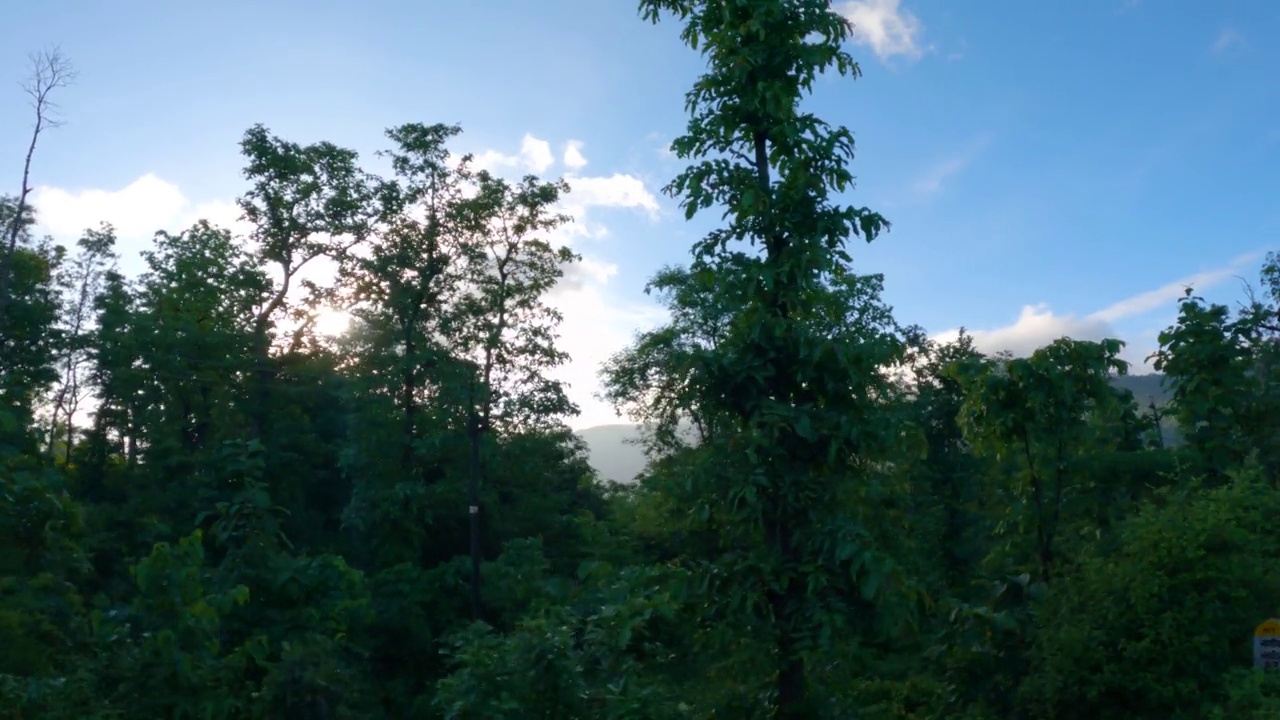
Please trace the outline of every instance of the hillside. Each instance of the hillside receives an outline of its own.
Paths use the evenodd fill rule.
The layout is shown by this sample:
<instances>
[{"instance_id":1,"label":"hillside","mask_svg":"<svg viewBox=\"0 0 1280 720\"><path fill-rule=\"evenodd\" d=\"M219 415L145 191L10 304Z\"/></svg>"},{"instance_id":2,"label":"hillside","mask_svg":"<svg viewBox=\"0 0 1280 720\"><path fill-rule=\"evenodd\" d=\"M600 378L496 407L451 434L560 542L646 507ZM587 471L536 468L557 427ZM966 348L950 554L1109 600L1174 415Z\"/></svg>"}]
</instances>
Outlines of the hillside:
<instances>
[{"instance_id":1,"label":"hillside","mask_svg":"<svg viewBox=\"0 0 1280 720\"><path fill-rule=\"evenodd\" d=\"M1170 396L1169 389L1164 386L1164 376L1159 373L1150 373L1149 374L1118 376L1113 379L1113 384L1118 387L1130 390L1140 406L1146 407L1153 399L1159 407L1168 402Z\"/></svg>"},{"instance_id":2,"label":"hillside","mask_svg":"<svg viewBox=\"0 0 1280 720\"><path fill-rule=\"evenodd\" d=\"M637 442L641 436L639 425L621 423L590 427L577 432L589 447L589 461L603 480L625 483L631 483L645 469L646 461L643 450ZM1163 382L1163 375L1156 373L1115 377L1113 382L1117 386L1131 391L1140 407L1144 408L1153 400L1159 405L1163 405L1169 400L1169 393ZM1171 420L1166 420L1164 424L1165 443L1175 444L1178 436Z\"/></svg>"},{"instance_id":3,"label":"hillside","mask_svg":"<svg viewBox=\"0 0 1280 720\"><path fill-rule=\"evenodd\" d=\"M643 450L638 442L641 436L639 425L621 423L595 426L581 430L576 433L587 443L590 464L595 468L602 480L627 483L633 482L638 474L644 469L646 462Z\"/></svg>"}]
</instances>

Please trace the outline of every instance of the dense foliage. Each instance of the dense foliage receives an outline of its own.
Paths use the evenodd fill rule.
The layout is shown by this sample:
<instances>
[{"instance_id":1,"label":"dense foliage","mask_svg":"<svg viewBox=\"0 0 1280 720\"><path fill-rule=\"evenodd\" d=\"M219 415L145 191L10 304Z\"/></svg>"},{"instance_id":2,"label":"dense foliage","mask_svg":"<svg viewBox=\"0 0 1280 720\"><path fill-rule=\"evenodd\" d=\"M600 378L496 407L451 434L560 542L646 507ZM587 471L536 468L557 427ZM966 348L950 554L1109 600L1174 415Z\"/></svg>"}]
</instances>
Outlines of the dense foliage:
<instances>
[{"instance_id":1,"label":"dense foliage","mask_svg":"<svg viewBox=\"0 0 1280 720\"><path fill-rule=\"evenodd\" d=\"M1235 311L1188 293L1153 359L1171 394L1167 406L1142 406L1113 380L1127 371L1120 341L1063 338L1023 358L983 355L967 336L942 344L897 321L881 299L882 277L856 272L848 240L874 241L890 224L873 210L840 204L852 184L853 135L804 111L804 99L821 73L859 74L844 48L851 27L822 0L642 0L645 19L676 18L708 67L688 95L689 127L672 147L690 166L666 188L690 216L714 208L724 223L694 247L690 266L665 268L649 286L671 312L668 324L641 334L603 367L604 396L647 429L648 469L634 487L600 483L566 422L576 410L551 372L565 362L550 294L577 256L555 243L563 181L493 176L448 151L460 127L411 123L386 131L390 175L371 175L348 148L288 141L257 125L244 134L246 238L205 222L157 233L138 277L119 272L112 227L89 228L71 249L38 237L27 181L0 209L0 635L0 718L524 718L650 720L685 718L1227 718L1280 709L1280 679L1251 669L1251 629L1280 607L1280 343L1280 256L1267 256L1258 291ZM70 67L45 54L31 85L40 139L48 94L64 87ZM351 329L335 338L314 329L326 307L350 313Z\"/></svg>"}]
</instances>

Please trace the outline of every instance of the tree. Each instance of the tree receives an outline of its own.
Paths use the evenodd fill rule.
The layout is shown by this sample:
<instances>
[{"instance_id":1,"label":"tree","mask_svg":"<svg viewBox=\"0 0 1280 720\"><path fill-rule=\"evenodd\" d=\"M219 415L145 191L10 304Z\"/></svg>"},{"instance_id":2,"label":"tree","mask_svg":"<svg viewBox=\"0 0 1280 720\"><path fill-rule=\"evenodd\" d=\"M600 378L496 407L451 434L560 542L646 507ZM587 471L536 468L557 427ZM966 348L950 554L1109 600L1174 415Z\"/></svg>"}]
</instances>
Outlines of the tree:
<instances>
[{"instance_id":1,"label":"tree","mask_svg":"<svg viewBox=\"0 0 1280 720\"><path fill-rule=\"evenodd\" d=\"M3 229L3 248L0 252L0 335L4 334L6 318L6 307L12 300L13 264L20 238L29 219L29 196L33 189L31 182L31 169L35 150L43 132L61 125L53 97L54 92L71 84L75 78L75 69L55 46L30 55L30 72L22 87L34 111L34 121L24 160L21 183L12 211L0 214L0 225Z\"/></svg>"},{"instance_id":2,"label":"tree","mask_svg":"<svg viewBox=\"0 0 1280 720\"><path fill-rule=\"evenodd\" d=\"M1227 305L1207 303L1189 289L1180 303L1177 321L1159 335L1160 348L1153 356L1155 369L1165 373L1172 390L1172 408L1184 437L1199 458L1205 482L1222 483L1228 472L1255 453L1265 476L1272 483L1280 483L1280 453L1275 451L1280 425L1280 311L1280 255L1271 252L1261 268L1262 294L1250 290L1246 301L1234 314Z\"/></svg>"},{"instance_id":3,"label":"tree","mask_svg":"<svg viewBox=\"0 0 1280 720\"><path fill-rule=\"evenodd\" d=\"M243 173L253 186L238 202L245 220L254 225L252 237L260 264L278 269L278 276L272 292L257 310L253 325L257 369L254 374L254 408L251 415L252 435L261 439L270 413L269 394L274 375L271 363L271 331L278 312L285 307L303 269L319 258L338 260L367 237L372 219L371 188L357 164L357 153L326 142L303 145L278 138L260 124L247 130L240 146L248 162Z\"/></svg>"},{"instance_id":4,"label":"tree","mask_svg":"<svg viewBox=\"0 0 1280 720\"><path fill-rule=\"evenodd\" d=\"M855 539L862 533L837 511L846 505L845 487L888 440L869 420L877 395L885 386L880 370L898 351L884 336L837 333L833 317L857 312L837 303L843 281L851 276L845 243L851 235L873 240L889 223L869 209L834 205L831 194L851 188L852 133L832 127L799 107L818 75L828 70L857 77L859 67L841 48L852 27L823 0L642 0L640 10L652 22L668 11L684 22L683 40L706 56L709 68L688 94L689 128L671 144L679 158L696 160L666 190L679 198L688 218L715 205L723 207L728 224L695 245L692 272L698 282L744 298L724 341L694 371L701 406L726 410L739 431L722 447L736 458L717 493L703 500L725 515L737 543L753 549L721 569L738 577L733 598L753 614L761 613L772 637L777 673L772 701L776 718L817 717L821 703L811 692L807 660L848 614L851 597L874 597L881 574ZM763 248L763 256L729 249L738 240ZM764 589L763 606L746 594L752 586ZM872 579L851 571L850 561L871 569ZM851 575L857 578L861 593L847 585Z\"/></svg>"},{"instance_id":5,"label":"tree","mask_svg":"<svg viewBox=\"0 0 1280 720\"><path fill-rule=\"evenodd\" d=\"M33 424L40 401L59 375L55 366L63 339L57 324L60 301L56 279L65 260L65 249L47 241L33 242L28 233L34 215L28 210L29 221L23 223L23 242L9 258L9 302L4 304L0 320L0 448L25 452L39 433ZM16 208L0 199L0 219L7 219Z\"/></svg>"},{"instance_id":6,"label":"tree","mask_svg":"<svg viewBox=\"0 0 1280 720\"><path fill-rule=\"evenodd\" d=\"M458 302L467 242L459 226L467 157L457 166L452 165L446 143L461 132L461 127L439 124L429 126L415 123L387 130L386 136L396 143L396 148L383 154L390 158L396 179L382 183L379 194L382 206L375 239L366 255L349 259L353 276L352 298L357 304L357 315L369 331L389 333L373 350L391 353L392 376L398 379L397 400L403 420L401 472L410 474L419 463L420 407L431 391L428 380L450 363L447 335L453 306Z\"/></svg>"},{"instance_id":7,"label":"tree","mask_svg":"<svg viewBox=\"0 0 1280 720\"><path fill-rule=\"evenodd\" d=\"M142 387L145 382L140 360L141 352L137 298L126 278L117 271L111 270L104 274L102 293L94 300L95 324L92 340L90 380L97 393L98 406L94 414L91 436L97 444L98 456L90 466L104 473L109 454L120 456L130 467L137 461L143 409ZM95 489L101 485L95 481Z\"/></svg>"},{"instance_id":8,"label":"tree","mask_svg":"<svg viewBox=\"0 0 1280 720\"><path fill-rule=\"evenodd\" d=\"M52 401L48 446L49 453L54 454L59 429L65 432L62 437L64 456L69 456L74 440L75 418L81 403L86 399L91 388L81 370L91 360L93 311L102 290L106 273L111 271L115 259L114 248L116 240L113 227L105 225L97 230L87 230L77 243L80 250L66 265L66 270L59 279L63 296L61 305L64 340L59 363L61 377Z\"/></svg>"},{"instance_id":9,"label":"tree","mask_svg":"<svg viewBox=\"0 0 1280 720\"><path fill-rule=\"evenodd\" d=\"M691 423L697 442L709 442L728 419L710 414L713 408L700 407L690 376L702 354L715 351L728 332L737 300L697 280L686 268L666 267L645 286L646 295L656 293L672 316L671 322L657 329L641 333L630 346L610 357L599 373L605 388L601 396L634 422L641 423L649 433L646 449L652 460L685 448L688 439L683 426Z\"/></svg>"},{"instance_id":10,"label":"tree","mask_svg":"<svg viewBox=\"0 0 1280 720\"><path fill-rule=\"evenodd\" d=\"M983 475L987 469L967 444L959 419L965 400L965 388L952 371L953 366L982 360L982 356L974 347L972 337L962 329L956 341L944 344L929 340L920 329L908 330L908 343L912 348L911 377L908 381L904 409L924 445L924 456L917 460L906 453L900 469L910 484L909 496L913 515L925 532L915 534L921 541L929 543L929 554L936 550L938 566L927 568L940 570L946 588L967 595L967 587L988 540L988 527L974 510L983 497Z\"/></svg>"},{"instance_id":11,"label":"tree","mask_svg":"<svg viewBox=\"0 0 1280 720\"><path fill-rule=\"evenodd\" d=\"M1258 481L1256 468L1237 474L1228 485L1212 489L1178 489L1162 493L1123 523L1118 553L1087 553L1078 571L1065 579L1046 600L1038 615L1028 675L1019 694L1029 717L1059 720L1210 717L1209 708L1222 700L1234 668L1247 668L1249 631L1273 610L1280 585L1274 576L1256 571L1275 562L1280 545L1273 518L1279 507L1275 492Z\"/></svg>"},{"instance_id":12,"label":"tree","mask_svg":"<svg viewBox=\"0 0 1280 720\"><path fill-rule=\"evenodd\" d=\"M966 399L959 418L966 438L980 454L988 455L1013 467L1010 485L1001 494L1011 499L1012 524L1035 538L1033 554L1041 581L1048 582L1054 573L1064 508L1081 494L1083 483L1071 474L1071 462L1085 453L1113 448L1118 438L1107 424L1132 404L1132 395L1124 398L1109 384L1111 373L1125 373L1128 365L1117 358L1124 344L1115 339L1100 342L1078 341L1062 338L1024 358L968 361L953 368L954 375L965 387Z\"/></svg>"},{"instance_id":13,"label":"tree","mask_svg":"<svg viewBox=\"0 0 1280 720\"><path fill-rule=\"evenodd\" d=\"M562 315L543 300L563 275L565 265L579 259L566 247L556 247L544 237L568 219L552 211L567 186L562 182L543 182L531 175L514 185L483 170L475 176L476 195L461 207L461 228L471 236L464 279L468 289L459 302L454 341L458 354L475 368L467 390L467 431L470 444L469 495L472 613L478 618L483 613L480 578L482 560L480 504L481 436L495 427L508 433L549 428L574 410L560 382L546 377L546 372L566 362L568 355L554 346L555 330Z\"/></svg>"},{"instance_id":14,"label":"tree","mask_svg":"<svg viewBox=\"0 0 1280 720\"><path fill-rule=\"evenodd\" d=\"M255 261L227 232L202 221L182 233L157 232L154 249L143 254L149 267L138 286L138 314L134 328L140 364L147 381L143 386L145 435L144 468L167 499L164 516L184 525L194 518L202 505L222 498L218 489L201 481L202 470L217 457L216 451L223 441L240 437L254 409L245 381L256 367L257 311L270 290L269 281Z\"/></svg>"}]
</instances>

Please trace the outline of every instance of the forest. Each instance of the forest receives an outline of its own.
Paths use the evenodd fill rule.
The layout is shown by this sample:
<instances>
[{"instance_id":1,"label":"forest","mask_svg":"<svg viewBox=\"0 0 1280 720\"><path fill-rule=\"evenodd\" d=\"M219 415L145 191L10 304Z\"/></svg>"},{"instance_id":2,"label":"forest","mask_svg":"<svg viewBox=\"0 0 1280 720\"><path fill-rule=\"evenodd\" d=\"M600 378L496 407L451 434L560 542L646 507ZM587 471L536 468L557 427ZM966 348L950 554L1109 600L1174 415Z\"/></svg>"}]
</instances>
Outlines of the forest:
<instances>
[{"instance_id":1,"label":"forest","mask_svg":"<svg viewBox=\"0 0 1280 720\"><path fill-rule=\"evenodd\" d=\"M242 135L244 238L207 222L157 232L139 275L122 275L113 227L86 228L72 248L41 237L29 194L73 66L56 51L36 54L28 89L35 121L21 187L0 203L0 714L5 720L431 718L463 720L749 718L1118 720L1271 717L1280 714L1280 678L1254 666L1254 628L1280 610L1280 257L1272 253L1234 307L1208 302L1189 289L1151 362L1163 376L1169 401L1147 403L1113 381L1128 371L1121 341L1063 338L1024 357L978 352L969 336L944 344L895 316L882 298L884 278L854 268L859 243L892 241L889 218L846 201L852 188L853 134L804 110L820 75L855 93L859 67L846 51L850 25L823 0L639 0L637 27L677 33L707 66L687 95L688 127L671 147L687 166L665 189L687 216L716 216L720 225L648 286L670 313L665 325L639 334L600 369L606 399L645 430L646 470L633 486L600 481L567 422L577 410L551 372L566 361L548 295L579 257L552 241L570 187L558 179L497 177L449 151L461 127L413 122L385 130L386 175L369 173L355 152L327 142L298 143L257 124ZM321 308L342 308L354 321L336 338L315 329Z\"/></svg>"}]
</instances>

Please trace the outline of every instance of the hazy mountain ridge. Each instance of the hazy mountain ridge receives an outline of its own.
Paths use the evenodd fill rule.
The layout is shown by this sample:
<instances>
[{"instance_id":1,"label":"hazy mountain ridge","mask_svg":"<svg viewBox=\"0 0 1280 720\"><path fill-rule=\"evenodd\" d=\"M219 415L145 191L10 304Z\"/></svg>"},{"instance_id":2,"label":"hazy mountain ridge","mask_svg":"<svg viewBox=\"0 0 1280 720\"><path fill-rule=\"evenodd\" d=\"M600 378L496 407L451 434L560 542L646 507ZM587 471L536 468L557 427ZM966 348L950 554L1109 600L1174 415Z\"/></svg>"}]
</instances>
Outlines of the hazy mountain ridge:
<instances>
[{"instance_id":1,"label":"hazy mountain ridge","mask_svg":"<svg viewBox=\"0 0 1280 720\"><path fill-rule=\"evenodd\" d=\"M587 443L589 464L596 470L602 480L618 482L633 482L638 474L645 468L647 461L642 447L638 442L642 435L640 425L623 423L589 427L575 433Z\"/></svg>"},{"instance_id":2,"label":"hazy mountain ridge","mask_svg":"<svg viewBox=\"0 0 1280 720\"><path fill-rule=\"evenodd\" d=\"M1130 390L1133 394L1139 406L1145 408L1153 399L1159 407L1166 404L1171 396L1170 389L1165 386L1165 375L1158 373L1149 373L1147 374L1128 375L1114 377L1112 383L1117 387Z\"/></svg>"},{"instance_id":3,"label":"hazy mountain ridge","mask_svg":"<svg viewBox=\"0 0 1280 720\"><path fill-rule=\"evenodd\" d=\"M643 448L639 443L642 433L642 425L618 423L590 427L576 432L587 444L590 465L595 468L602 480L626 483L634 482L636 477L644 470L647 462ZM1140 408L1145 408L1154 400L1158 407L1168 403L1170 395L1169 389L1165 387L1163 375L1158 373L1118 376L1113 379L1114 386L1131 391ZM1172 441L1176 436L1176 430L1167 419L1164 424L1166 442Z\"/></svg>"}]
</instances>

